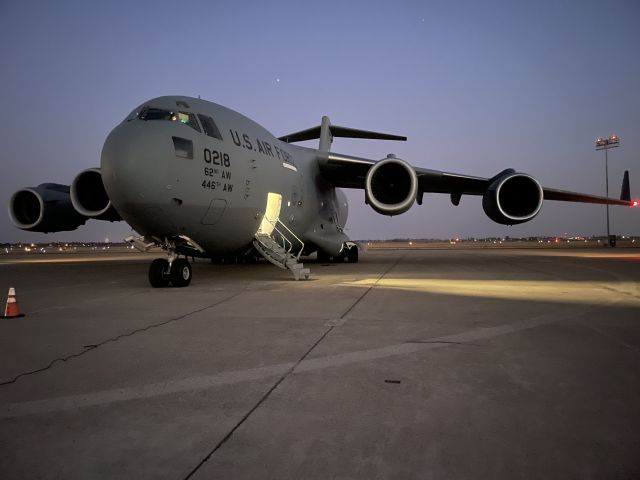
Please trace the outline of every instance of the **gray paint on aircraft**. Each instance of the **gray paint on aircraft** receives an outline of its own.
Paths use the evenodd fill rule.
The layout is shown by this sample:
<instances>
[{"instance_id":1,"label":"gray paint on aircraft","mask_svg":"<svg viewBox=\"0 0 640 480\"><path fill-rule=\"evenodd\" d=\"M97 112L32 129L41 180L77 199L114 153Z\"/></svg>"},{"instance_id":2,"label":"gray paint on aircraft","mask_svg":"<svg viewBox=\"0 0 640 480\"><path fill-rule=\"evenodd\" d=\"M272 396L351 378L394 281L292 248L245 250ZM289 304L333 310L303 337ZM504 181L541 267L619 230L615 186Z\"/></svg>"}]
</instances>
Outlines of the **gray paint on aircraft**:
<instances>
[{"instance_id":1,"label":"gray paint on aircraft","mask_svg":"<svg viewBox=\"0 0 640 480\"><path fill-rule=\"evenodd\" d=\"M201 255L213 257L248 254L265 213L269 192L282 197L279 220L304 243L307 254L318 250L328 256L344 255L351 246L344 230L348 215L347 199L339 187L365 189L365 199L377 212L391 216L404 213L415 203L421 204L424 192L448 194L456 205L463 195L481 196L485 213L496 222L509 225L528 221L537 215L544 199L578 202L630 205L627 174L621 200L542 187L532 176L507 169L490 178L479 177L414 167L392 155L380 161L329 152L333 136L394 140L407 140L401 136L334 126L324 116L320 126L277 138L254 121L228 108L197 98L177 96L165 96L152 99L138 106L109 134L102 149L100 174L107 196L92 197L91 189L77 182L96 181L95 173L77 176L70 190L74 197L71 203L58 198L69 191L64 185L50 192L43 186L16 192L9 203L14 223L22 229L39 231L37 209L48 231L56 231L56 219L60 219L59 231L85 223L86 218L74 211L86 201L96 209L96 217L108 207L96 201L110 202L120 216L144 238L144 243L153 242L169 251L169 267L178 254ZM320 139L318 149L292 145L290 141ZM51 208L53 200L64 207ZM85 215L92 212L90 208L81 208ZM70 217L76 224L68 225Z\"/></svg>"}]
</instances>

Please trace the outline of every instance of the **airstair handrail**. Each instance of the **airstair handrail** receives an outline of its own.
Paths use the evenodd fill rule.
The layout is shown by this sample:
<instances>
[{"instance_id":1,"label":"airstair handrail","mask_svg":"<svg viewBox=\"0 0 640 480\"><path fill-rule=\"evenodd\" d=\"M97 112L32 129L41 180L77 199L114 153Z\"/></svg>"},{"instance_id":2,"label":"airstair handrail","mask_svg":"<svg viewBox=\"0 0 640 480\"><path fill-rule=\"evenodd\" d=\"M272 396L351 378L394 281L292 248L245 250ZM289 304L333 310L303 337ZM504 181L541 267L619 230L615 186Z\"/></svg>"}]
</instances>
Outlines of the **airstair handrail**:
<instances>
[{"instance_id":1,"label":"airstair handrail","mask_svg":"<svg viewBox=\"0 0 640 480\"><path fill-rule=\"evenodd\" d=\"M279 234L283 241L283 247L289 254L293 248L293 244L291 240L277 227L279 223L299 244L300 242L301 247L296 256L295 256L298 261L304 249L304 242L288 227L278 218L275 219L275 222L270 219L266 215L264 217L274 228ZM287 241L289 244L289 249L286 248Z\"/></svg>"}]
</instances>

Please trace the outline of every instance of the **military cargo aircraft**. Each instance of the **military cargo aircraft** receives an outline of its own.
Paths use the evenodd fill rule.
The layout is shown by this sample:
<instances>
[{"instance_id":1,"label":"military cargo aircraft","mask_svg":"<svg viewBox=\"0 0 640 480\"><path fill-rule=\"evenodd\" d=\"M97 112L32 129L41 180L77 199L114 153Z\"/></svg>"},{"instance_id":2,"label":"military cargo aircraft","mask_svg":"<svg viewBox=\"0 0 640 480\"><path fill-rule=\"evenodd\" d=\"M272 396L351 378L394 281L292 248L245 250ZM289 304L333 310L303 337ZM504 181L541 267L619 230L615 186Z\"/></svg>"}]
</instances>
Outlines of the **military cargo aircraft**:
<instances>
[{"instance_id":1,"label":"military cargo aircraft","mask_svg":"<svg viewBox=\"0 0 640 480\"><path fill-rule=\"evenodd\" d=\"M422 201L424 192L448 194L456 206L463 195L481 196L484 212L496 223L511 225L526 222L537 216L544 200L552 200L633 206L626 172L620 200L547 188L530 175L507 169L488 179L415 167L392 155L378 161L330 152L333 137L405 141L406 137L332 125L325 115L318 126L277 138L254 121L230 109L195 97L165 96L150 100L137 107L108 135L101 153L101 167L81 171L70 186L48 183L14 192L9 203L10 218L19 229L41 232L72 231L90 219L127 222L140 236L126 239L143 252L157 245L167 251L167 257L154 260L149 267L149 280L152 287L188 286L193 275L187 257L217 258L261 255L281 268L291 269L295 279L308 278L310 271L299 262L301 256L317 252L320 261L332 258L358 262L358 246L344 234L348 211L347 199L341 188L364 189L365 202L381 215L400 215ZM305 148L292 143L319 138L319 149Z\"/></svg>"}]
</instances>

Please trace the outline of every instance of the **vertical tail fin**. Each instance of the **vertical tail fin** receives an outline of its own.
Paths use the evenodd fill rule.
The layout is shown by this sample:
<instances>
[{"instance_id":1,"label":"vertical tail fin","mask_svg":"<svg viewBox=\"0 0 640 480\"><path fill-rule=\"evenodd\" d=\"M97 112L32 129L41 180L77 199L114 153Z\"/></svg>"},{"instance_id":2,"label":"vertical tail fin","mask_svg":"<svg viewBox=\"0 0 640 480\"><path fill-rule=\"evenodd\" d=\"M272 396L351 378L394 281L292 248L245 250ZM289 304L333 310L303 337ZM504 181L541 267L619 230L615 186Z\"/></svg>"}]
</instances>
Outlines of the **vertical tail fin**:
<instances>
[{"instance_id":1,"label":"vertical tail fin","mask_svg":"<svg viewBox=\"0 0 640 480\"><path fill-rule=\"evenodd\" d=\"M333 141L333 134L331 130L331 125L330 120L328 116L323 116L321 120L320 130L319 145L318 149L322 152L329 152Z\"/></svg>"},{"instance_id":2,"label":"vertical tail fin","mask_svg":"<svg viewBox=\"0 0 640 480\"><path fill-rule=\"evenodd\" d=\"M623 179L621 191L620 200L629 201L630 203L631 199L630 190L629 176L629 172L625 171Z\"/></svg>"}]
</instances>

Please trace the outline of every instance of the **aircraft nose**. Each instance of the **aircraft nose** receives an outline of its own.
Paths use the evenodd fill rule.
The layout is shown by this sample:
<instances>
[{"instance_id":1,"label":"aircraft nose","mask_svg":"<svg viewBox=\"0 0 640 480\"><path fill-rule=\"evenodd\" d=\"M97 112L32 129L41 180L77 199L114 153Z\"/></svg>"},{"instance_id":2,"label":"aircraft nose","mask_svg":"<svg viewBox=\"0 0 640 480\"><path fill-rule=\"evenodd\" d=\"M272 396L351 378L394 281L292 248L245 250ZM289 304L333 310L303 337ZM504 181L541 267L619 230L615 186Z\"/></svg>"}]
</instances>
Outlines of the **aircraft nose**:
<instances>
[{"instance_id":1,"label":"aircraft nose","mask_svg":"<svg viewBox=\"0 0 640 480\"><path fill-rule=\"evenodd\" d=\"M160 203L167 166L163 160L168 150L167 138L140 124L124 122L115 128L109 135L105 141L101 157L101 171L104 185L108 195L116 209L126 220L137 210L136 206L142 205L146 207Z\"/></svg>"}]
</instances>

